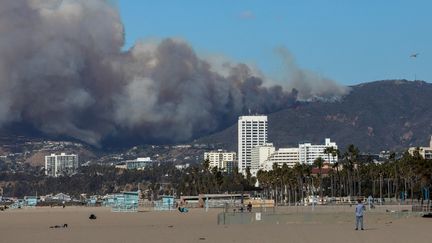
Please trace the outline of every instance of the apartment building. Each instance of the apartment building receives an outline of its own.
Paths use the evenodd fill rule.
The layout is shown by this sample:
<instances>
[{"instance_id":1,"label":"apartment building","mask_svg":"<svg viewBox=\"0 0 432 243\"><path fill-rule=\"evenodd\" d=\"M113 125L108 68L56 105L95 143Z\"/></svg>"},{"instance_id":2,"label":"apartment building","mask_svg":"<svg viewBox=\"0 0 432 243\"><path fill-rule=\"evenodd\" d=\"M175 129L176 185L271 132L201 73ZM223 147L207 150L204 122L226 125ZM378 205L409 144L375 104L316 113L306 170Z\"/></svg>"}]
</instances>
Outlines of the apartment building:
<instances>
[{"instance_id":1,"label":"apartment building","mask_svg":"<svg viewBox=\"0 0 432 243\"><path fill-rule=\"evenodd\" d=\"M70 154L62 153L58 155L54 154L53 154L46 156L45 157L45 175L50 176L57 177L61 175L71 175L76 172L79 166L78 157L78 155L74 154Z\"/></svg>"}]
</instances>

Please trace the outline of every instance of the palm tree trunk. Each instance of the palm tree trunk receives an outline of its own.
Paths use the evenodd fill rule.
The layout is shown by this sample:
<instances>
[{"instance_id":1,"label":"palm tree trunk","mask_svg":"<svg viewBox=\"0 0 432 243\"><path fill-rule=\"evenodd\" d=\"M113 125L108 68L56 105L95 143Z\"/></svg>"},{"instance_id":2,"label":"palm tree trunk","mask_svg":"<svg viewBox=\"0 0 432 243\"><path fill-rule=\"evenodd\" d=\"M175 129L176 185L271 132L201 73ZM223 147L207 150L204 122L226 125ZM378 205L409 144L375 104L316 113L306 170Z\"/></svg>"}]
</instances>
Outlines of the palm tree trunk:
<instances>
[{"instance_id":1,"label":"palm tree trunk","mask_svg":"<svg viewBox=\"0 0 432 243\"><path fill-rule=\"evenodd\" d=\"M348 176L349 190L349 195L352 196L353 194L353 181L351 173L349 172Z\"/></svg>"},{"instance_id":2,"label":"palm tree trunk","mask_svg":"<svg viewBox=\"0 0 432 243\"><path fill-rule=\"evenodd\" d=\"M341 182L340 175L338 167L336 167L337 172L338 182L336 185L337 186L336 189L339 196L339 197L343 196L340 194L342 193Z\"/></svg>"},{"instance_id":3,"label":"palm tree trunk","mask_svg":"<svg viewBox=\"0 0 432 243\"><path fill-rule=\"evenodd\" d=\"M334 175L333 173L330 179L331 179L331 196L333 199L334 195Z\"/></svg>"},{"instance_id":4,"label":"palm tree trunk","mask_svg":"<svg viewBox=\"0 0 432 243\"><path fill-rule=\"evenodd\" d=\"M410 182L411 192L411 200L413 204L414 197L413 192L414 194L413 185L412 178L410 178Z\"/></svg>"},{"instance_id":5,"label":"palm tree trunk","mask_svg":"<svg viewBox=\"0 0 432 243\"><path fill-rule=\"evenodd\" d=\"M391 180L387 179L387 191L388 189L387 193L389 200L391 196L390 191L390 181Z\"/></svg>"},{"instance_id":6,"label":"palm tree trunk","mask_svg":"<svg viewBox=\"0 0 432 243\"><path fill-rule=\"evenodd\" d=\"M320 185L320 198L322 204L323 202L323 195L322 180L322 175L320 175L320 183L319 181Z\"/></svg>"},{"instance_id":7,"label":"palm tree trunk","mask_svg":"<svg viewBox=\"0 0 432 243\"><path fill-rule=\"evenodd\" d=\"M300 199L303 204L304 197L303 194L303 190L304 184L303 183L303 179L301 179L300 182L300 186L299 190L300 188L299 192L301 193Z\"/></svg>"},{"instance_id":8,"label":"palm tree trunk","mask_svg":"<svg viewBox=\"0 0 432 243\"><path fill-rule=\"evenodd\" d=\"M358 187L359 191L358 189L359 193L358 191L359 196L362 196L361 187L361 181L359 178L358 183Z\"/></svg>"}]
</instances>

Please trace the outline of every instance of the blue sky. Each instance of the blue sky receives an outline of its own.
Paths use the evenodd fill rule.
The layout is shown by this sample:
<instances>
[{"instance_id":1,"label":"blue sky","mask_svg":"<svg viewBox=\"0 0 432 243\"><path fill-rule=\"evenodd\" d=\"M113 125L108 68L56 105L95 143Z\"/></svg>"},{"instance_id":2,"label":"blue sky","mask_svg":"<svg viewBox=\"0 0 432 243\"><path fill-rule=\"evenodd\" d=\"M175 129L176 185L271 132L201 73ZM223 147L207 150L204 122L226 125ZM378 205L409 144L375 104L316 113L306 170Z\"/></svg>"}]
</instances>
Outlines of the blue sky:
<instances>
[{"instance_id":1,"label":"blue sky","mask_svg":"<svg viewBox=\"0 0 432 243\"><path fill-rule=\"evenodd\" d=\"M383 79L419 79L432 82L432 17L432 1L424 0L364 0L360 1L348 0L185 0L117 0L126 32L126 49L141 39L160 39L168 37L180 38L188 41L199 54L206 55L211 54L222 55L237 61L256 65L266 74L274 78L280 78L284 68L274 50L278 47L284 46L294 55L299 66L347 85ZM421 53L416 59L409 57L411 53Z\"/></svg>"}]
</instances>

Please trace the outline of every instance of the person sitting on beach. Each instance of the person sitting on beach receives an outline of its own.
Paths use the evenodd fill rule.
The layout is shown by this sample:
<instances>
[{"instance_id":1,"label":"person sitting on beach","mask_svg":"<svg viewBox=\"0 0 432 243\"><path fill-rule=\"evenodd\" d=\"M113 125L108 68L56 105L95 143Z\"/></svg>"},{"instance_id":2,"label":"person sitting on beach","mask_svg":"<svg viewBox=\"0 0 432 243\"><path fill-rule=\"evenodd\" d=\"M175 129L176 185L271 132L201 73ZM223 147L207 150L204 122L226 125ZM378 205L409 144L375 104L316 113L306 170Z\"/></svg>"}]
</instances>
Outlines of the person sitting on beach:
<instances>
[{"instance_id":1,"label":"person sitting on beach","mask_svg":"<svg viewBox=\"0 0 432 243\"><path fill-rule=\"evenodd\" d=\"M48 228L68 228L68 224L65 224L61 225L57 225L51 226Z\"/></svg>"},{"instance_id":2,"label":"person sitting on beach","mask_svg":"<svg viewBox=\"0 0 432 243\"><path fill-rule=\"evenodd\" d=\"M179 212L183 213L187 213L188 211L188 209L184 207L178 207Z\"/></svg>"},{"instance_id":3,"label":"person sitting on beach","mask_svg":"<svg viewBox=\"0 0 432 243\"><path fill-rule=\"evenodd\" d=\"M247 206L247 211L250 212L252 211L252 205L250 201Z\"/></svg>"},{"instance_id":4,"label":"person sitting on beach","mask_svg":"<svg viewBox=\"0 0 432 243\"><path fill-rule=\"evenodd\" d=\"M364 204L363 204L361 199L358 199L358 202L355 208L356 223L356 227L355 230L358 230L359 223L362 231L363 229L364 231L363 224L363 215L366 208L365 208Z\"/></svg>"}]
</instances>

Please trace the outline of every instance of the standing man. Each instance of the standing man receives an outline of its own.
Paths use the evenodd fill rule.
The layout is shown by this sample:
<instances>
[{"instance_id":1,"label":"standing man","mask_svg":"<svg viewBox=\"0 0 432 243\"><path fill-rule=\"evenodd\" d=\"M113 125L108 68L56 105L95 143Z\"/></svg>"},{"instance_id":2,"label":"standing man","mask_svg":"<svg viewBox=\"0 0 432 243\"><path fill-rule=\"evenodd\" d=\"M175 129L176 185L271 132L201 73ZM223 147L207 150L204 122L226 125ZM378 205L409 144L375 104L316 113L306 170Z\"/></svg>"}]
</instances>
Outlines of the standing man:
<instances>
[{"instance_id":1,"label":"standing man","mask_svg":"<svg viewBox=\"0 0 432 243\"><path fill-rule=\"evenodd\" d=\"M357 204L355 208L356 222L356 226L355 230L358 230L359 223L362 231L363 229L364 231L363 224L363 216L365 209L365 208L364 204L363 204L361 199L358 199Z\"/></svg>"}]
</instances>

